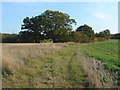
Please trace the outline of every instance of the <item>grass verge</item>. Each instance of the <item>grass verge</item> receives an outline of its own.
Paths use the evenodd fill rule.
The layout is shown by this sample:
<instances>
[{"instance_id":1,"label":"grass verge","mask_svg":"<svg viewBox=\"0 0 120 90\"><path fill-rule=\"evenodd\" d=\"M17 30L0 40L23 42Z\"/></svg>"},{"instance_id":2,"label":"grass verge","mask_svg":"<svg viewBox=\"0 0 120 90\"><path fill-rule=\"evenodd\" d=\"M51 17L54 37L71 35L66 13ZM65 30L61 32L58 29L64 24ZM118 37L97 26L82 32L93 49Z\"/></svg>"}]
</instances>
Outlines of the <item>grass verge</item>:
<instances>
[{"instance_id":1,"label":"grass verge","mask_svg":"<svg viewBox=\"0 0 120 90\"><path fill-rule=\"evenodd\" d=\"M120 53L118 51L118 40L109 40L107 41L94 44L90 44L84 45L81 46L81 50L84 56L89 57L95 58L96 59L102 62L102 63L105 67L105 68L110 70L111 72L115 72L114 73L112 76L115 78L117 78L117 83L119 88L120 86L120 59L119 61L118 56Z\"/></svg>"}]
</instances>

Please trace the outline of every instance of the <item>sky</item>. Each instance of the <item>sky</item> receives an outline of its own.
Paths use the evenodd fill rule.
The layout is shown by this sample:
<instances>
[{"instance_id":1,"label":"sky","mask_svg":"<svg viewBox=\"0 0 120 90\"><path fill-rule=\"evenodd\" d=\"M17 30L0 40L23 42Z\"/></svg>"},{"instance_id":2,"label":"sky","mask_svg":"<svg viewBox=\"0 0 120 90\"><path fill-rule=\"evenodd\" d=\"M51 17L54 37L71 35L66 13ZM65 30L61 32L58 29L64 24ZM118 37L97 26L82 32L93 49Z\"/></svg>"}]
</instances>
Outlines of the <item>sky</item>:
<instances>
[{"instance_id":1,"label":"sky","mask_svg":"<svg viewBox=\"0 0 120 90\"><path fill-rule=\"evenodd\" d=\"M97 32L104 31L102 30L109 29L114 35L114 33L118 33L118 2L2 2L1 6L2 4L2 33L19 33L21 30L21 26L23 23L23 19L26 17L31 17L29 18L39 15L47 10L59 11L65 13L66 13L71 16L70 17L71 19L75 19L77 23L77 25L73 25L73 30L74 30L78 27L82 25L86 24L93 28L94 31Z\"/></svg>"}]
</instances>

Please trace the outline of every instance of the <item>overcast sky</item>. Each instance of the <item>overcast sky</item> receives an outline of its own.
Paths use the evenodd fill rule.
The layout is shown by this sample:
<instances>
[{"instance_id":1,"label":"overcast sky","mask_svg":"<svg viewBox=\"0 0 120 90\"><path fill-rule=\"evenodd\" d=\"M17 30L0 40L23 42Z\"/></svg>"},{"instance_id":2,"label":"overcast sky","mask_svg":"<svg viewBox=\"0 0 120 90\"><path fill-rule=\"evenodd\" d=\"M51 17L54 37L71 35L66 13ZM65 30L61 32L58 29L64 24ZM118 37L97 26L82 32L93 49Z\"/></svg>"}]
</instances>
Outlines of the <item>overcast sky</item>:
<instances>
[{"instance_id":1,"label":"overcast sky","mask_svg":"<svg viewBox=\"0 0 120 90\"><path fill-rule=\"evenodd\" d=\"M24 18L26 17L30 17L34 16L39 15L45 11L48 10L59 11L65 13L67 13L71 18L76 20L78 24L73 26L73 30L74 30L81 25L87 24L88 25L92 27L95 32L99 32L103 30L108 29L112 32L110 33L117 33L118 31L118 2L2 2L2 32L5 33L16 33L20 32L21 28L21 24L22 24Z\"/></svg>"}]
</instances>

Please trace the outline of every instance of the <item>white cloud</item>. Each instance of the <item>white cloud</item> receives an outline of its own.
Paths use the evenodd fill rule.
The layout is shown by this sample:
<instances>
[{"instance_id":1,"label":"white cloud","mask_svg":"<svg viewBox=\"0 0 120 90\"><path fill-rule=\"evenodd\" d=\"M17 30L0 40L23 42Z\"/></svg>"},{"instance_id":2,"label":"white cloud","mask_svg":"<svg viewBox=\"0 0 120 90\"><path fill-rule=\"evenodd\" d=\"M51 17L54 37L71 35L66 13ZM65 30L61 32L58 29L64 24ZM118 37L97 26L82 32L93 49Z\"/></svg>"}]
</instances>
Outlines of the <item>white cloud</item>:
<instances>
[{"instance_id":1,"label":"white cloud","mask_svg":"<svg viewBox=\"0 0 120 90\"><path fill-rule=\"evenodd\" d=\"M109 17L109 15L105 13L100 13L96 12L98 13L93 13L94 16L100 19L108 19Z\"/></svg>"}]
</instances>

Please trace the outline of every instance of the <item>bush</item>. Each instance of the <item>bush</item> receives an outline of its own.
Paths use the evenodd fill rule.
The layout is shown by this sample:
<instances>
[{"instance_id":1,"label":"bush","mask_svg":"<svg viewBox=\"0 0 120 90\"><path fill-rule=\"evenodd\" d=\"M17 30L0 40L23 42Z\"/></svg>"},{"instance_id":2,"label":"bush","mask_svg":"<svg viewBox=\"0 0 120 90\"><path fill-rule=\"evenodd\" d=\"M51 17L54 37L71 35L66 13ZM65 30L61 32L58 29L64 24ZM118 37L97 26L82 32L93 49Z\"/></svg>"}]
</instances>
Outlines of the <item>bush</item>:
<instances>
[{"instance_id":1,"label":"bush","mask_svg":"<svg viewBox=\"0 0 120 90\"><path fill-rule=\"evenodd\" d=\"M87 35L86 35L81 32L75 31L76 32L72 32L70 36L72 42L82 43L86 42L90 42L90 40Z\"/></svg>"},{"instance_id":2,"label":"bush","mask_svg":"<svg viewBox=\"0 0 120 90\"><path fill-rule=\"evenodd\" d=\"M2 34L2 43L18 43L19 41L18 35L16 34Z\"/></svg>"},{"instance_id":3,"label":"bush","mask_svg":"<svg viewBox=\"0 0 120 90\"><path fill-rule=\"evenodd\" d=\"M95 37L94 40L95 42L100 41L105 41L107 39L100 37Z\"/></svg>"},{"instance_id":4,"label":"bush","mask_svg":"<svg viewBox=\"0 0 120 90\"><path fill-rule=\"evenodd\" d=\"M46 40L48 39L44 40L40 40L40 43L52 43L54 42L50 39Z\"/></svg>"}]
</instances>

